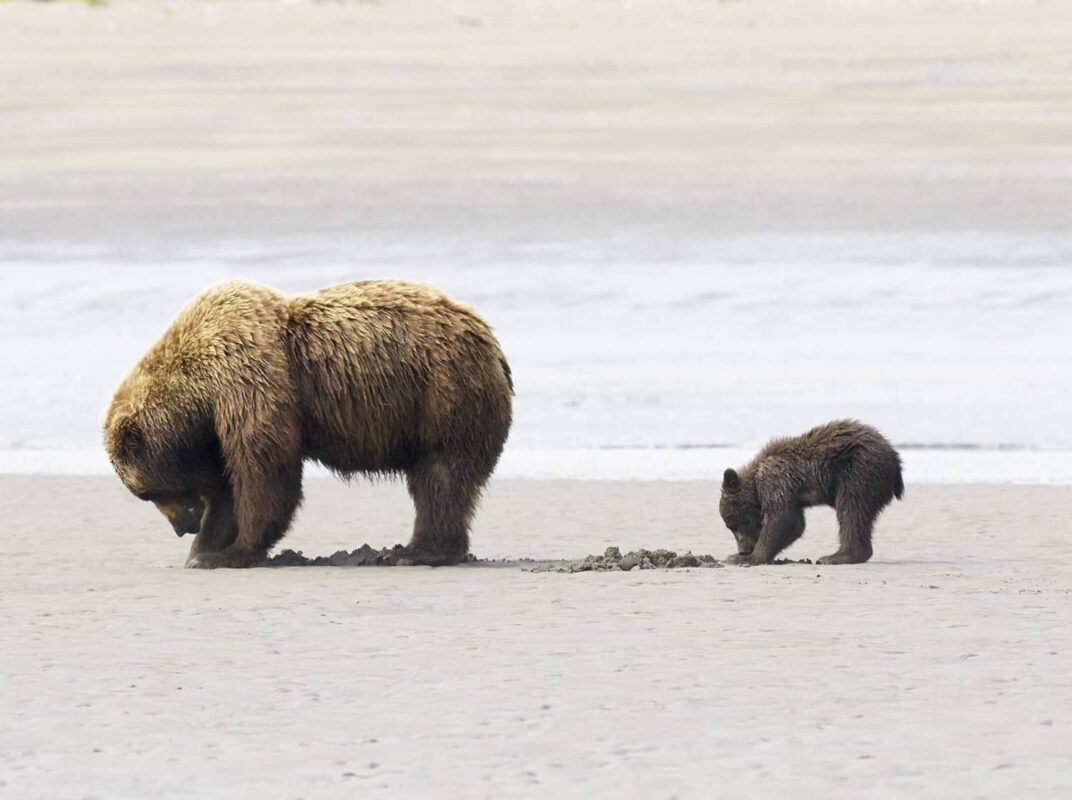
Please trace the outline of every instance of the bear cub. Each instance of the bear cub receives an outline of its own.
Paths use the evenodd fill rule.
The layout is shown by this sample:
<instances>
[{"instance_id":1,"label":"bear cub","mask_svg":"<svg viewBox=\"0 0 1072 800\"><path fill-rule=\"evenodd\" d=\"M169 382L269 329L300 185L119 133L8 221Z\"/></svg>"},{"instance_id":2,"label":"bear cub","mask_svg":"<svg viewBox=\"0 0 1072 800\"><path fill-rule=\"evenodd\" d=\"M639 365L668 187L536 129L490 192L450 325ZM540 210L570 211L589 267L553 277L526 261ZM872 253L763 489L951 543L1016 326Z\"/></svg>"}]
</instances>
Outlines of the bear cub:
<instances>
[{"instance_id":1,"label":"bear cub","mask_svg":"<svg viewBox=\"0 0 1072 800\"><path fill-rule=\"evenodd\" d=\"M738 470L725 470L720 501L720 515L737 541L737 552L726 558L729 563L752 565L767 564L803 534L805 527L804 508L825 504L836 509L841 544L836 552L817 560L821 564L865 563L872 555L871 537L875 520L893 498L902 499L904 491L900 455L877 429L855 420L836 420L795 437L775 439L765 445L751 462Z\"/></svg>"}]
</instances>

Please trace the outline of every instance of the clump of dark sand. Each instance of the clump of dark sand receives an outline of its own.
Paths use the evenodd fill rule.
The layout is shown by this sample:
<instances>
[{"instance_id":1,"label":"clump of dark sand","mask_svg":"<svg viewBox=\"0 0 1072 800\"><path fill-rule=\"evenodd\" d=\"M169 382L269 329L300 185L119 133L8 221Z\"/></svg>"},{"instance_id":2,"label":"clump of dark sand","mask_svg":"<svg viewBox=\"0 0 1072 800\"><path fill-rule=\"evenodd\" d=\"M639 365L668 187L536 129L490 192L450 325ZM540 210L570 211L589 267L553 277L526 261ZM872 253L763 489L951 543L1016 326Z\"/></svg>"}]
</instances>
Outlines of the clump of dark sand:
<instances>
[{"instance_id":1,"label":"clump of dark sand","mask_svg":"<svg viewBox=\"0 0 1072 800\"><path fill-rule=\"evenodd\" d=\"M400 544L390 548L375 549L366 543L359 548L349 552L341 550L329 556L307 557L300 551L286 549L266 560L263 566L274 567L317 566L348 567L373 566L413 566L415 562L409 558L405 547ZM473 555L467 555L463 563L477 560Z\"/></svg>"},{"instance_id":2,"label":"clump of dark sand","mask_svg":"<svg viewBox=\"0 0 1072 800\"><path fill-rule=\"evenodd\" d=\"M349 552L341 550L329 556L307 557L300 551L285 549L265 561L266 566L275 567L314 566L405 566L407 561L404 554L404 548L401 544L391 548L374 549L366 543L359 548Z\"/></svg>"},{"instance_id":3,"label":"clump of dark sand","mask_svg":"<svg viewBox=\"0 0 1072 800\"><path fill-rule=\"evenodd\" d=\"M566 573L615 570L628 571L635 569L718 568L724 566L711 555L695 555L690 552L680 555L673 551L662 549L652 551L644 549L635 550L623 555L618 547L608 547L603 555L590 555L582 559L554 561L536 565L529 571L538 572L562 572Z\"/></svg>"},{"instance_id":4,"label":"clump of dark sand","mask_svg":"<svg viewBox=\"0 0 1072 800\"><path fill-rule=\"evenodd\" d=\"M517 566L532 572L548 572L571 573L597 571L627 571L638 569L719 568L725 564L710 555L697 555L690 552L679 555L673 551L662 549L653 550L641 549L622 554L618 547L608 547L602 555L590 555L580 559L545 561L526 559L490 561L468 554L462 563L492 566ZM329 556L306 557L302 552L286 549L267 559L262 565L268 567L325 566L335 567L396 566L414 566L414 561L408 557L406 547L400 544L387 548L375 549L366 544L350 552L341 550ZM812 564L810 560L778 559L771 563L776 565L793 564Z\"/></svg>"}]
</instances>

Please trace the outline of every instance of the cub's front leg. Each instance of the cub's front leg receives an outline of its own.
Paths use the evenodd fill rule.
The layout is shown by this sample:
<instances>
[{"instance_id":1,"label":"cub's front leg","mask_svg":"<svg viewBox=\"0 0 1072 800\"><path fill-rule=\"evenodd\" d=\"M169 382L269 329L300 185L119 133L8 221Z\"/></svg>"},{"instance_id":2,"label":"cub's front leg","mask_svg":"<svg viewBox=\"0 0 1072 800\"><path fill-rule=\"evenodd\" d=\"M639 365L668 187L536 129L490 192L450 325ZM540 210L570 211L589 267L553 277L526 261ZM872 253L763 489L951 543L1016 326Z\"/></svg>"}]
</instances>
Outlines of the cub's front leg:
<instances>
[{"instance_id":1,"label":"cub's front leg","mask_svg":"<svg viewBox=\"0 0 1072 800\"><path fill-rule=\"evenodd\" d=\"M805 525L803 509L791 507L768 512L764 510L763 525L755 547L749 556L742 556L738 563L751 566L771 563L778 554L802 535Z\"/></svg>"}]
</instances>

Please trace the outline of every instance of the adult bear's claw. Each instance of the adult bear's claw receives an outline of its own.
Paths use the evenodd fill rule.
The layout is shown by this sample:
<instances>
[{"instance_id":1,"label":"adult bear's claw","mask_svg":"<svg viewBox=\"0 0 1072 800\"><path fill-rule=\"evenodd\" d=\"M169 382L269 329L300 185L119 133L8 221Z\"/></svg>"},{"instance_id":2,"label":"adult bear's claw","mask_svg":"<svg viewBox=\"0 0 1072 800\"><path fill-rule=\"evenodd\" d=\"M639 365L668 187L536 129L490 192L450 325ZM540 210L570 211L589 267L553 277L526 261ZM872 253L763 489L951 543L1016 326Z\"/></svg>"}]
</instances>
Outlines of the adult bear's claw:
<instances>
[{"instance_id":1,"label":"adult bear's claw","mask_svg":"<svg viewBox=\"0 0 1072 800\"><path fill-rule=\"evenodd\" d=\"M188 558L185 564L186 568L197 569L240 568L246 568L254 566L264 561L266 554L254 551L231 548L222 551L201 553Z\"/></svg>"}]
</instances>

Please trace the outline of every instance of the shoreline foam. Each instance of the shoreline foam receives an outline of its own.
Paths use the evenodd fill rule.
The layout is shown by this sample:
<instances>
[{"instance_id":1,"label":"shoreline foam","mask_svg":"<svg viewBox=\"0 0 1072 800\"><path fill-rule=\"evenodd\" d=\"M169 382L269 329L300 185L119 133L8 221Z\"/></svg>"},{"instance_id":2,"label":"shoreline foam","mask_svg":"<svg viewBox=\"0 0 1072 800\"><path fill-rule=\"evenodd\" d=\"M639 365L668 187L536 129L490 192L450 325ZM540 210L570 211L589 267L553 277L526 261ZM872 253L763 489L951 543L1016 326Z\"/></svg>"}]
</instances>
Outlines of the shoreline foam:
<instances>
[{"instance_id":1,"label":"shoreline foam","mask_svg":"<svg viewBox=\"0 0 1072 800\"><path fill-rule=\"evenodd\" d=\"M720 481L724 468L744 463L754 455L756 448L726 447L610 448L512 448L508 445L493 479L502 480L636 481L641 480L686 481ZM974 484L1072 486L1072 452L1062 450L1020 449L975 447L964 449L945 447L900 449L908 483L947 485ZM0 450L0 475L47 476L111 476L113 471L102 451L26 449L22 450ZM334 477L327 469L307 462L304 476L314 480Z\"/></svg>"}]
</instances>

